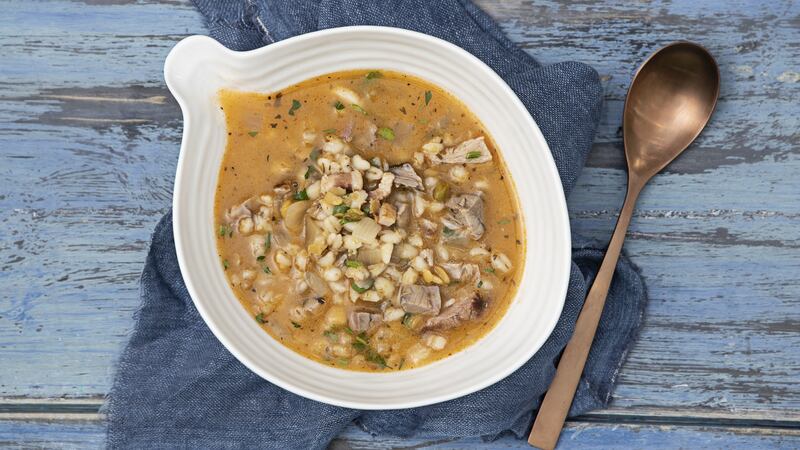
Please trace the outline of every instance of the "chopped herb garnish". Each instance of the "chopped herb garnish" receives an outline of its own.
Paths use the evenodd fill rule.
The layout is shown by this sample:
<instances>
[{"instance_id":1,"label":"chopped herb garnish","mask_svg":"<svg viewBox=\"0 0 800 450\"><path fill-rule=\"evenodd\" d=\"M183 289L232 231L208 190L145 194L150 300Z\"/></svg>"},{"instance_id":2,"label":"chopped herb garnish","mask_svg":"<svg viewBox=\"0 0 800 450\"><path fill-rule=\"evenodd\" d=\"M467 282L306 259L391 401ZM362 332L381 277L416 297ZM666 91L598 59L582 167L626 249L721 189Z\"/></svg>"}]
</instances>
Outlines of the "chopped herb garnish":
<instances>
[{"instance_id":1,"label":"chopped herb garnish","mask_svg":"<svg viewBox=\"0 0 800 450\"><path fill-rule=\"evenodd\" d=\"M410 327L410 321L413 316L413 314L409 313L405 313L402 320L402 324L407 327Z\"/></svg>"},{"instance_id":2,"label":"chopped herb garnish","mask_svg":"<svg viewBox=\"0 0 800 450\"><path fill-rule=\"evenodd\" d=\"M355 104L351 104L351 108L356 111L362 114L366 115L368 114L366 110L359 105L354 103Z\"/></svg>"},{"instance_id":3,"label":"chopped herb garnish","mask_svg":"<svg viewBox=\"0 0 800 450\"><path fill-rule=\"evenodd\" d=\"M327 129L321 131L325 134L334 134L338 131L337 130L336 128L331 128Z\"/></svg>"},{"instance_id":4,"label":"chopped herb garnish","mask_svg":"<svg viewBox=\"0 0 800 450\"><path fill-rule=\"evenodd\" d=\"M337 358L337 363L342 366L346 366L350 364L349 363L350 361L348 359L340 358L338 360Z\"/></svg>"},{"instance_id":5,"label":"chopped herb garnish","mask_svg":"<svg viewBox=\"0 0 800 450\"><path fill-rule=\"evenodd\" d=\"M348 205L343 204L338 205L334 206L333 211L333 215L337 217L341 217L342 216L350 209Z\"/></svg>"},{"instance_id":6,"label":"chopped herb garnish","mask_svg":"<svg viewBox=\"0 0 800 450\"><path fill-rule=\"evenodd\" d=\"M370 362L374 363L382 368L388 367L384 358L378 353L369 346L365 354L365 359Z\"/></svg>"},{"instance_id":7,"label":"chopped herb garnish","mask_svg":"<svg viewBox=\"0 0 800 450\"><path fill-rule=\"evenodd\" d=\"M507 218L503 218L496 223L499 225L505 225L511 223L511 220Z\"/></svg>"},{"instance_id":8,"label":"chopped herb garnish","mask_svg":"<svg viewBox=\"0 0 800 450\"><path fill-rule=\"evenodd\" d=\"M446 227L443 227L442 231L445 236L452 236L455 232L455 230L451 229L450 228L445 226Z\"/></svg>"},{"instance_id":9,"label":"chopped herb garnish","mask_svg":"<svg viewBox=\"0 0 800 450\"><path fill-rule=\"evenodd\" d=\"M298 322L291 321L291 325L292 324L294 328L300 328L302 327L301 324L297 323Z\"/></svg>"},{"instance_id":10,"label":"chopped herb garnish","mask_svg":"<svg viewBox=\"0 0 800 450\"><path fill-rule=\"evenodd\" d=\"M358 293L363 293L372 288L374 282L375 281L370 279L365 282L367 283L364 287L360 286L354 281L351 282L351 288Z\"/></svg>"},{"instance_id":11,"label":"chopped herb garnish","mask_svg":"<svg viewBox=\"0 0 800 450\"><path fill-rule=\"evenodd\" d=\"M218 230L218 234L220 237L224 237L227 233L228 235L228 229L226 226L222 225L220 225Z\"/></svg>"},{"instance_id":12,"label":"chopped herb garnish","mask_svg":"<svg viewBox=\"0 0 800 450\"><path fill-rule=\"evenodd\" d=\"M226 271L229 267L229 263L227 259L226 259L222 261L223 265L223 266Z\"/></svg>"},{"instance_id":13,"label":"chopped herb garnish","mask_svg":"<svg viewBox=\"0 0 800 450\"><path fill-rule=\"evenodd\" d=\"M432 92L428 90L427 92L426 90L424 95L425 101L425 105L427 106L431 100L432 98Z\"/></svg>"},{"instance_id":14,"label":"chopped herb garnish","mask_svg":"<svg viewBox=\"0 0 800 450\"><path fill-rule=\"evenodd\" d=\"M358 268L362 267L362 263L358 261L354 260L348 260L350 259L346 260L345 259L345 263L346 267L351 268Z\"/></svg>"},{"instance_id":15,"label":"chopped herb garnish","mask_svg":"<svg viewBox=\"0 0 800 450\"><path fill-rule=\"evenodd\" d=\"M272 273L269 267L265 265L264 267L263 265L263 272L267 274L271 274Z\"/></svg>"},{"instance_id":16,"label":"chopped herb garnish","mask_svg":"<svg viewBox=\"0 0 800 450\"><path fill-rule=\"evenodd\" d=\"M403 115L407 114L405 107L401 107L400 109L401 113L405 114Z\"/></svg>"},{"instance_id":17,"label":"chopped herb garnish","mask_svg":"<svg viewBox=\"0 0 800 450\"><path fill-rule=\"evenodd\" d=\"M293 198L296 200L300 201L304 200L308 200L309 198L306 190L301 190L294 194Z\"/></svg>"},{"instance_id":18,"label":"chopped herb garnish","mask_svg":"<svg viewBox=\"0 0 800 450\"><path fill-rule=\"evenodd\" d=\"M481 288L483 286L483 282L484 281L480 280L477 285L478 288Z\"/></svg>"},{"instance_id":19,"label":"chopped herb garnish","mask_svg":"<svg viewBox=\"0 0 800 450\"><path fill-rule=\"evenodd\" d=\"M317 160L319 157L320 153L320 149L316 148L310 152L309 157L312 161L317 161Z\"/></svg>"},{"instance_id":20,"label":"chopped herb garnish","mask_svg":"<svg viewBox=\"0 0 800 450\"><path fill-rule=\"evenodd\" d=\"M484 271L484 272L489 273L495 273L495 269L490 267L489 268L485 268Z\"/></svg>"},{"instance_id":21,"label":"chopped herb garnish","mask_svg":"<svg viewBox=\"0 0 800 450\"><path fill-rule=\"evenodd\" d=\"M338 333L332 330L325 330L323 334L325 337L332 341L334 341L338 340Z\"/></svg>"},{"instance_id":22,"label":"chopped herb garnish","mask_svg":"<svg viewBox=\"0 0 800 450\"><path fill-rule=\"evenodd\" d=\"M420 119L419 118L418 123L424 125L428 124L428 119Z\"/></svg>"},{"instance_id":23,"label":"chopped herb garnish","mask_svg":"<svg viewBox=\"0 0 800 450\"><path fill-rule=\"evenodd\" d=\"M367 345L369 344L369 341L368 337L365 332L360 332L355 338L356 342L358 342L362 344Z\"/></svg>"},{"instance_id":24,"label":"chopped herb garnish","mask_svg":"<svg viewBox=\"0 0 800 450\"><path fill-rule=\"evenodd\" d=\"M384 139L390 141L395 139L395 135L393 130L390 128L386 127L382 127L378 129L377 134Z\"/></svg>"},{"instance_id":25,"label":"chopped herb garnish","mask_svg":"<svg viewBox=\"0 0 800 450\"><path fill-rule=\"evenodd\" d=\"M309 166L308 165L307 170L304 175L305 180L306 179L310 178L310 177L313 173L317 171L317 169L313 166Z\"/></svg>"},{"instance_id":26,"label":"chopped herb garnish","mask_svg":"<svg viewBox=\"0 0 800 450\"><path fill-rule=\"evenodd\" d=\"M466 159L475 159L480 157L481 156L481 152L479 151L470 151L472 152L468 152L466 156Z\"/></svg>"},{"instance_id":27,"label":"chopped herb garnish","mask_svg":"<svg viewBox=\"0 0 800 450\"><path fill-rule=\"evenodd\" d=\"M403 368L405 360L405 358L401 358L400 362L398 366L398 370Z\"/></svg>"},{"instance_id":28,"label":"chopped herb garnish","mask_svg":"<svg viewBox=\"0 0 800 450\"><path fill-rule=\"evenodd\" d=\"M261 255L256 258L258 262L259 261L263 261L265 259L265 255Z\"/></svg>"},{"instance_id":29,"label":"chopped herb garnish","mask_svg":"<svg viewBox=\"0 0 800 450\"><path fill-rule=\"evenodd\" d=\"M262 324L266 323L266 316L264 313L260 313L256 315L255 314L255 319L258 323Z\"/></svg>"},{"instance_id":30,"label":"chopped herb garnish","mask_svg":"<svg viewBox=\"0 0 800 450\"><path fill-rule=\"evenodd\" d=\"M366 79L369 80L370 80L383 77L383 75L381 72L377 71L371 71L366 75Z\"/></svg>"},{"instance_id":31,"label":"chopped herb garnish","mask_svg":"<svg viewBox=\"0 0 800 450\"><path fill-rule=\"evenodd\" d=\"M297 100L292 100L292 105L289 110L287 114L294 116L296 110L297 110L303 105Z\"/></svg>"},{"instance_id":32,"label":"chopped herb garnish","mask_svg":"<svg viewBox=\"0 0 800 450\"><path fill-rule=\"evenodd\" d=\"M338 110L343 110L345 107L345 105L341 103L341 102L337 100L334 104L335 109Z\"/></svg>"},{"instance_id":33,"label":"chopped herb garnish","mask_svg":"<svg viewBox=\"0 0 800 450\"><path fill-rule=\"evenodd\" d=\"M364 215L363 211L354 208L350 208L343 216L341 220L344 221L343 223L357 222L361 220Z\"/></svg>"},{"instance_id":34,"label":"chopped herb garnish","mask_svg":"<svg viewBox=\"0 0 800 450\"><path fill-rule=\"evenodd\" d=\"M255 137L258 133L258 131L249 131L248 133L251 137Z\"/></svg>"},{"instance_id":35,"label":"chopped herb garnish","mask_svg":"<svg viewBox=\"0 0 800 450\"><path fill-rule=\"evenodd\" d=\"M272 233L270 232L268 232L265 242L265 248L268 252L269 251L271 247L271 243Z\"/></svg>"}]
</instances>

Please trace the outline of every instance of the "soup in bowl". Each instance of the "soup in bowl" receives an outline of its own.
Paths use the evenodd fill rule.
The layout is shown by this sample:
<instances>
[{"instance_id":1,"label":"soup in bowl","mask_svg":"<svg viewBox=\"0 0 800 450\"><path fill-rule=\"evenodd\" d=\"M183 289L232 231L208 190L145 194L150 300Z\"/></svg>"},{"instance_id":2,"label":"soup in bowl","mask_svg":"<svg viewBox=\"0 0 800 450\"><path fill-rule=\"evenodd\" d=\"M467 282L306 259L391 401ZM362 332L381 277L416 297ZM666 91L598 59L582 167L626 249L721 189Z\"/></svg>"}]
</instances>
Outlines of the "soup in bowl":
<instances>
[{"instance_id":1,"label":"soup in bowl","mask_svg":"<svg viewBox=\"0 0 800 450\"><path fill-rule=\"evenodd\" d=\"M268 333L287 347L318 362L347 369L375 371L410 369L454 354L481 337L496 324L516 291L525 249L522 222L511 177L485 128L465 105L442 89L407 74L374 69L325 74L270 94L221 90L219 98L226 117L228 137L217 184L215 211L220 262L239 301Z\"/></svg>"},{"instance_id":2,"label":"soup in bowl","mask_svg":"<svg viewBox=\"0 0 800 450\"><path fill-rule=\"evenodd\" d=\"M173 196L173 227L177 257L188 292L207 326L234 357L259 376L294 393L326 403L361 409L388 409L427 405L461 396L498 382L525 363L543 345L559 318L570 273L570 235L565 201L556 169L545 140L525 107L498 75L472 55L444 41L410 31L379 27L349 27L306 34L248 52L231 52L208 37L193 36L177 44L165 62L165 77L184 114L184 131Z\"/></svg>"}]
</instances>

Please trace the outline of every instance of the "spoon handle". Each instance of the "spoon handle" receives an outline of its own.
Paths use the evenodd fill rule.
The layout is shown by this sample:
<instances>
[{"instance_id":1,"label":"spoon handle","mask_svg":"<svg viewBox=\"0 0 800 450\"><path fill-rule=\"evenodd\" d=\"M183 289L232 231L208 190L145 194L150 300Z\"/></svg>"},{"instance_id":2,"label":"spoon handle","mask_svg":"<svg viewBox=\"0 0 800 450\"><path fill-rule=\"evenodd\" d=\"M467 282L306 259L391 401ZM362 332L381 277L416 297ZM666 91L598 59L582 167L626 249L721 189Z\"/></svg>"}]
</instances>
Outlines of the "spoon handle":
<instances>
[{"instance_id":1,"label":"spoon handle","mask_svg":"<svg viewBox=\"0 0 800 450\"><path fill-rule=\"evenodd\" d=\"M555 448L578 385L602 313L609 288L631 218L636 201L644 183L630 177L625 201L600 269L588 294L576 323L574 333L563 352L554 377L541 405L528 440L530 445L546 450L551 450Z\"/></svg>"}]
</instances>

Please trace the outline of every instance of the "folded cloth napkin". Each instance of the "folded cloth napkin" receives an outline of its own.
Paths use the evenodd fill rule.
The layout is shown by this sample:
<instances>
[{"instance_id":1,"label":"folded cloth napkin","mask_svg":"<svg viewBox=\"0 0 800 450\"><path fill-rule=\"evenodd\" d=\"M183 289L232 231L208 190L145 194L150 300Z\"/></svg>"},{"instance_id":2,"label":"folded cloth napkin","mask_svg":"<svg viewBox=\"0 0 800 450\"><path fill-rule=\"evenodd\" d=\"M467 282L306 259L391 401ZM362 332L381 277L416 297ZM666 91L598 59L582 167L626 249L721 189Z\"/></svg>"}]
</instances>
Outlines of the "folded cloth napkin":
<instances>
[{"instance_id":1,"label":"folded cloth napkin","mask_svg":"<svg viewBox=\"0 0 800 450\"><path fill-rule=\"evenodd\" d=\"M563 313L551 337L529 362L504 380L471 395L434 405L404 410L360 411L335 407L299 397L269 383L246 369L218 342L199 316L183 283L175 252L171 214L167 214L157 226L141 280L141 309L137 312L134 331L121 357L106 409L108 420L108 445L112 448L243 448L310 449L323 448L353 420L371 433L426 437L496 436L508 430L521 437L530 427L532 416L553 375L558 357L569 339L587 291L604 253L583 240L574 240L572 272ZM506 38L491 18L467 0L384 0L256 0L194 0L205 17L212 36L232 49L245 50L314 30L355 24L395 26L424 32L455 43L483 60L505 79L533 115L550 146L566 193L571 190L588 154L599 117L602 92L596 72L585 65L571 62L542 66ZM646 291L637 270L623 257L618 266L591 353L570 414L576 415L608 404L618 370L638 330L646 301Z\"/></svg>"}]
</instances>

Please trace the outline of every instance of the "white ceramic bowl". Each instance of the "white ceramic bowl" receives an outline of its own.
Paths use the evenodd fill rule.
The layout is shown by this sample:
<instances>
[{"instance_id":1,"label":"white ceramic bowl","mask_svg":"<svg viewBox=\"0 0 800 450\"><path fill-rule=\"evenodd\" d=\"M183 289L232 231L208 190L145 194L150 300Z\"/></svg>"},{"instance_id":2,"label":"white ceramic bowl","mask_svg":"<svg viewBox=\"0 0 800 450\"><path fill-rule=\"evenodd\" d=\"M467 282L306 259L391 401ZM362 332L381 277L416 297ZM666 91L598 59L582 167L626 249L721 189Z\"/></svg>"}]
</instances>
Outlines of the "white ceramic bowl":
<instances>
[{"instance_id":1,"label":"white ceramic bowl","mask_svg":"<svg viewBox=\"0 0 800 450\"><path fill-rule=\"evenodd\" d=\"M570 234L566 204L556 167L540 130L519 99L497 74L469 53L445 41L422 34L399 29L367 26L332 29L306 34L248 52L231 52L209 37L193 36L180 41L165 61L165 81L183 110L184 130L175 183L173 203L174 234L181 271L190 296L209 327L230 352L248 368L270 382L299 395L330 404L363 409L388 409L414 407L443 401L471 393L499 381L525 363L543 345L560 316L570 273ZM217 92L222 88L270 92L321 74L350 69L384 69L409 73L437 84L461 99L481 120L494 139L511 172L519 196L526 231L527 249L524 272L519 291L499 325L474 345L450 357L419 368L398 372L368 373L349 371L323 365L292 352L263 331L235 298L225 279L215 248L213 208L216 180L227 137L223 113L218 106Z\"/></svg>"}]
</instances>

